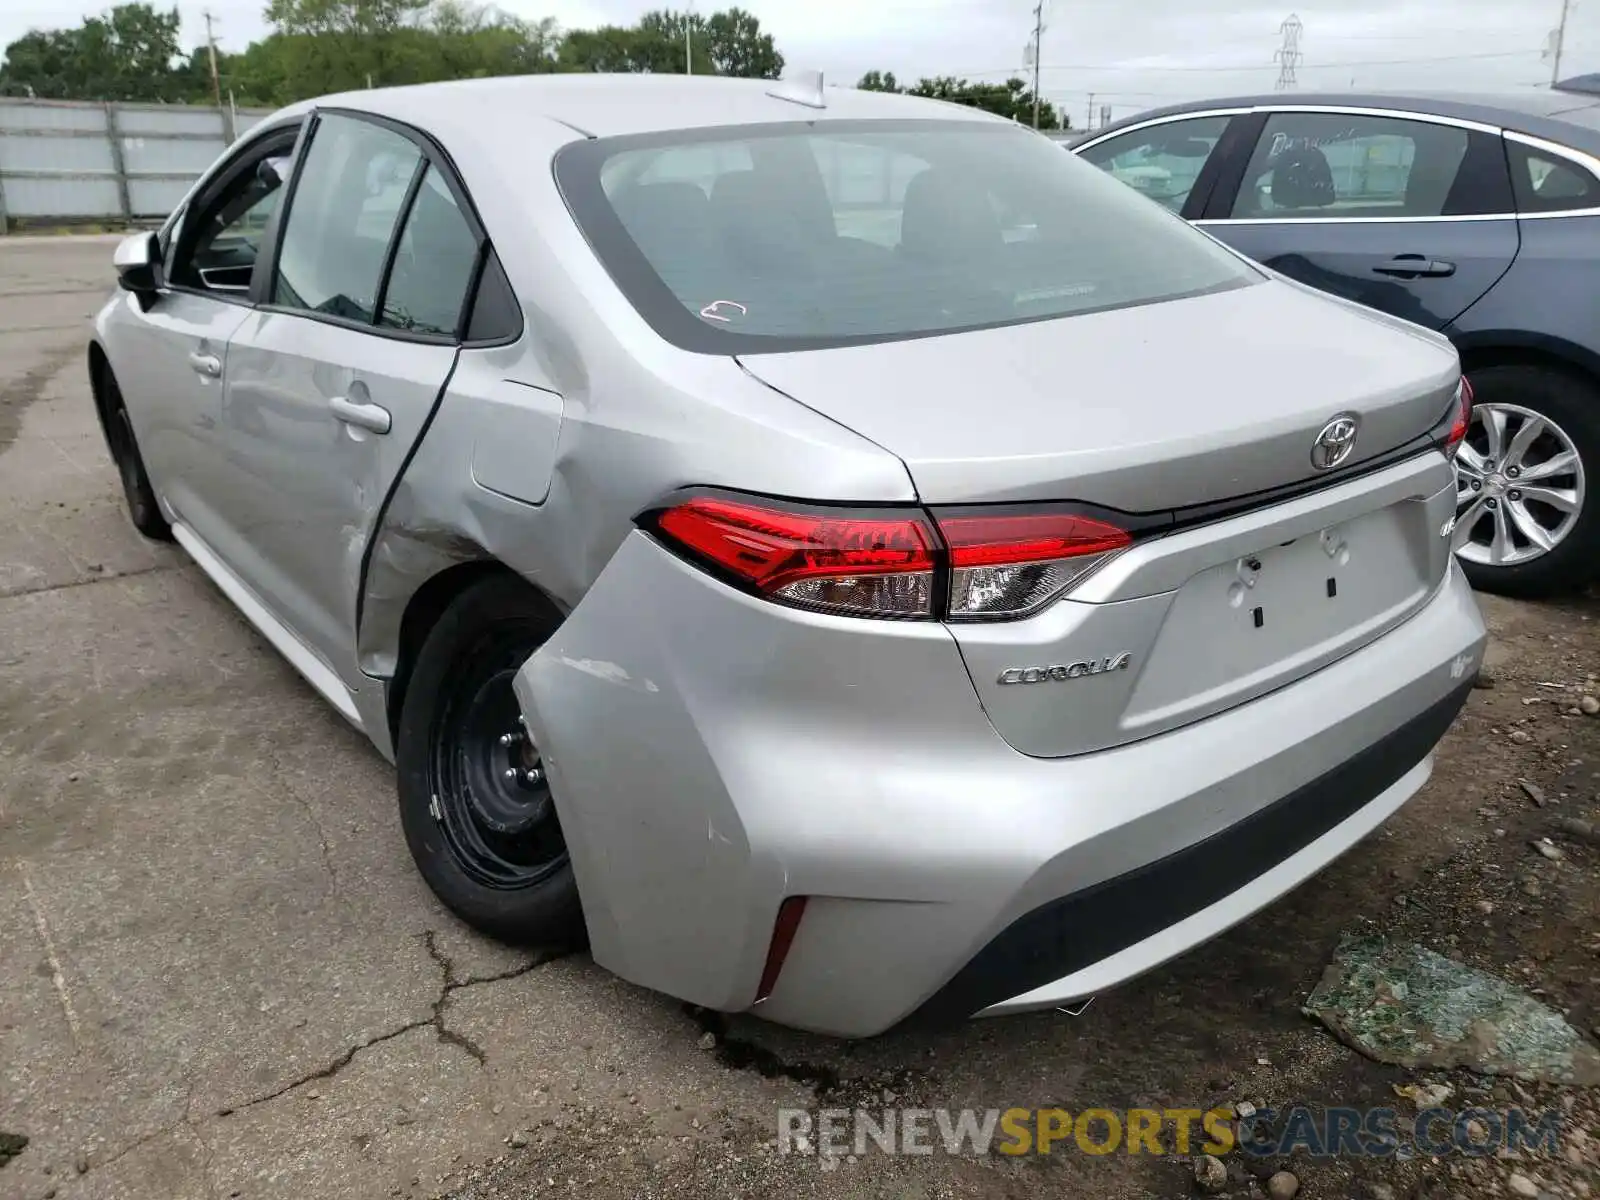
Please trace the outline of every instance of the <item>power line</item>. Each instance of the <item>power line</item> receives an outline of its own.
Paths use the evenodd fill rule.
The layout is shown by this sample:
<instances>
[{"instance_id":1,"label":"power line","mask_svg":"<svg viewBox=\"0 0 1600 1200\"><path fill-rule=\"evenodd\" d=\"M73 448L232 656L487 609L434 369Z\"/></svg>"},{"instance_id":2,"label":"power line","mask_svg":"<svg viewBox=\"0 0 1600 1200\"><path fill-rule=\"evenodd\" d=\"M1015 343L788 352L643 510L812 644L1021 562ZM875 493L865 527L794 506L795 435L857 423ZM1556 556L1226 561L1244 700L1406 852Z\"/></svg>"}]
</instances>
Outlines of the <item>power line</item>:
<instances>
[{"instance_id":1,"label":"power line","mask_svg":"<svg viewBox=\"0 0 1600 1200\"><path fill-rule=\"evenodd\" d=\"M1036 131L1040 124L1040 77L1042 53L1042 34L1044 30L1043 13L1044 0L1038 0L1034 9L1035 22L1031 55L1033 63L1033 126Z\"/></svg>"},{"instance_id":2,"label":"power line","mask_svg":"<svg viewBox=\"0 0 1600 1200\"><path fill-rule=\"evenodd\" d=\"M1292 90L1297 84L1295 68L1304 56L1299 49L1299 39L1304 26L1296 14L1292 14L1280 25L1283 40L1280 47L1274 54L1274 61L1280 65L1279 75L1275 86L1277 90Z\"/></svg>"},{"instance_id":3,"label":"power line","mask_svg":"<svg viewBox=\"0 0 1600 1200\"><path fill-rule=\"evenodd\" d=\"M1270 70L1275 66L1256 63L1244 63L1229 65L1180 65L1116 63L1110 64L1079 64L1044 64L1041 69L1048 71L1174 73L1240 73ZM1297 69L1320 70L1430 64L1497 59L1523 58L1544 52L1532 50L1396 59L1297 63ZM960 70L948 73L964 77L1016 73L1016 66Z\"/></svg>"}]
</instances>

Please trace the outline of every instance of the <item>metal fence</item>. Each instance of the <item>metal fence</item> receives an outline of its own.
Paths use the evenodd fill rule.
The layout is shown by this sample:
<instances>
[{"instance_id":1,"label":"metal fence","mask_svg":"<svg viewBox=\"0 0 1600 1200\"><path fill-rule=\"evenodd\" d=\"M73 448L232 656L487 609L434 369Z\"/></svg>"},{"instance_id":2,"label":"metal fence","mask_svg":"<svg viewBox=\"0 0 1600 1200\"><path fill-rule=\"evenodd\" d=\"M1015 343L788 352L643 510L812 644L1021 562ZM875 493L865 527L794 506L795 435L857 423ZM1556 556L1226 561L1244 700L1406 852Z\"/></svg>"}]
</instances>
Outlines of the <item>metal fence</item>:
<instances>
[{"instance_id":1,"label":"metal fence","mask_svg":"<svg viewBox=\"0 0 1600 1200\"><path fill-rule=\"evenodd\" d=\"M127 223L162 218L176 205L192 182L213 163L231 141L268 114L268 110L218 108L202 106L0 99L0 235L13 225L92 221Z\"/></svg>"}]
</instances>

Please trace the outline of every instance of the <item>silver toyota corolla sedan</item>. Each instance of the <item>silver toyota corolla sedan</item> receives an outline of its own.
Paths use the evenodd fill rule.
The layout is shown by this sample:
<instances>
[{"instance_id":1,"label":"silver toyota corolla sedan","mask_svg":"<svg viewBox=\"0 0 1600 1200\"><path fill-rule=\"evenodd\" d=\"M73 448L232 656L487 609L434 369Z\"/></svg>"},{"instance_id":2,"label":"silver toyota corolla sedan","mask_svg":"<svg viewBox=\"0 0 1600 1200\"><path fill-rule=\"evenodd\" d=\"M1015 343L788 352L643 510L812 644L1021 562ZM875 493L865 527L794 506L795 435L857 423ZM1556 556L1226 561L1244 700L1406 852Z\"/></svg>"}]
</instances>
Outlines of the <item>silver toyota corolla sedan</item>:
<instances>
[{"instance_id":1,"label":"silver toyota corolla sedan","mask_svg":"<svg viewBox=\"0 0 1600 1200\"><path fill-rule=\"evenodd\" d=\"M139 530L176 541L327 701L397 764L400 824L421 872L446 906L492 936L547 946L581 944L618 975L699 1005L853 1037L908 1021L1061 1006L1129 978L1234 925L1353 846L1418 790L1479 666L1485 628L1451 553L1455 453L1470 409L1454 350L1440 336L1279 279L1031 131L959 106L820 86L708 78L541 76L371 91L291 106L251 130L203 177L164 226L116 251L121 288L98 316L88 356L95 400Z\"/></svg>"}]
</instances>

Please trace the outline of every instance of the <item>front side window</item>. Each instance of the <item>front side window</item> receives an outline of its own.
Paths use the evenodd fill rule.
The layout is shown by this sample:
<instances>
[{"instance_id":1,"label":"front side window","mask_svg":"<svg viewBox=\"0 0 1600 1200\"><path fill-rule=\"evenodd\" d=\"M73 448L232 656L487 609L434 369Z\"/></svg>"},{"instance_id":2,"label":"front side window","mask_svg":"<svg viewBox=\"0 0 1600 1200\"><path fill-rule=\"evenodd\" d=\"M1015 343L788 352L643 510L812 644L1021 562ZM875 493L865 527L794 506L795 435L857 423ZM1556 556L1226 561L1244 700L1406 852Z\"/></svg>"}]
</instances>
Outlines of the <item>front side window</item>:
<instances>
[{"instance_id":1,"label":"front side window","mask_svg":"<svg viewBox=\"0 0 1600 1200\"><path fill-rule=\"evenodd\" d=\"M271 297L274 304L363 323L373 322L386 253L414 174L423 166L421 152L412 141L382 126L337 115L325 115L319 119L301 169L283 231Z\"/></svg>"},{"instance_id":2,"label":"front side window","mask_svg":"<svg viewBox=\"0 0 1600 1200\"><path fill-rule=\"evenodd\" d=\"M1526 213L1572 211L1600 207L1600 184L1592 174L1570 161L1508 139L1507 146L1511 163L1513 185L1518 211Z\"/></svg>"},{"instance_id":3,"label":"front side window","mask_svg":"<svg viewBox=\"0 0 1600 1200\"><path fill-rule=\"evenodd\" d=\"M288 172L292 143L276 141L225 174L214 193L201 199L194 210L176 219L165 231L173 249L167 269L169 282L177 286L219 294L242 296L248 292L268 222L280 202Z\"/></svg>"},{"instance_id":4,"label":"front side window","mask_svg":"<svg viewBox=\"0 0 1600 1200\"><path fill-rule=\"evenodd\" d=\"M1175 212L1181 211L1203 167L1213 154L1230 121L1229 116L1210 116L1168 122L1114 137L1081 151L1081 156L1124 183Z\"/></svg>"},{"instance_id":5,"label":"front side window","mask_svg":"<svg viewBox=\"0 0 1600 1200\"><path fill-rule=\"evenodd\" d=\"M659 333L680 346L711 353L747 353L871 342L1075 315L1245 286L1262 276L1180 220L1140 202L1127 188L1028 130L976 122L839 122L646 135L573 143L556 158L557 177L569 207L613 277Z\"/></svg>"},{"instance_id":6,"label":"front side window","mask_svg":"<svg viewBox=\"0 0 1600 1200\"><path fill-rule=\"evenodd\" d=\"M1469 132L1454 126L1369 114L1307 113L1272 113L1252 154L1232 210L1233 218L1299 219L1337 217L1437 217L1444 213L1468 150Z\"/></svg>"}]
</instances>

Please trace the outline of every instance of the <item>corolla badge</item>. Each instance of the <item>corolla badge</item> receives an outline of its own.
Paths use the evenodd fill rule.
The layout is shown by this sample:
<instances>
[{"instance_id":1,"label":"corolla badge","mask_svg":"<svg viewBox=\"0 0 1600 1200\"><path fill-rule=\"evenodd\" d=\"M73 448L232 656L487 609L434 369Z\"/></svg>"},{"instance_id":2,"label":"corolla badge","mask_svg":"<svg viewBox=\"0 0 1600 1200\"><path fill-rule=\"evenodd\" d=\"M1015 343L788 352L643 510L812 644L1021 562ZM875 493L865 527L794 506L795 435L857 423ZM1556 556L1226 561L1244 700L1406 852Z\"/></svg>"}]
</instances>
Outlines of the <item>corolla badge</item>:
<instances>
[{"instance_id":1,"label":"corolla badge","mask_svg":"<svg viewBox=\"0 0 1600 1200\"><path fill-rule=\"evenodd\" d=\"M1008 668L999 674L998 683L1002 685L1017 684L1033 684L1051 681L1065 681L1127 669L1131 661L1131 653L1121 652L1101 659L1046 666Z\"/></svg>"},{"instance_id":2,"label":"corolla badge","mask_svg":"<svg viewBox=\"0 0 1600 1200\"><path fill-rule=\"evenodd\" d=\"M1355 447L1360 420L1355 413L1340 413L1327 422L1318 433L1311 450L1311 463L1318 470L1330 470L1338 466L1348 459Z\"/></svg>"}]
</instances>

